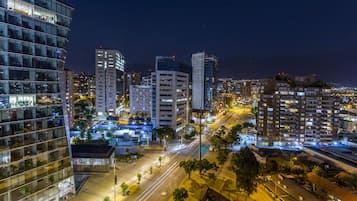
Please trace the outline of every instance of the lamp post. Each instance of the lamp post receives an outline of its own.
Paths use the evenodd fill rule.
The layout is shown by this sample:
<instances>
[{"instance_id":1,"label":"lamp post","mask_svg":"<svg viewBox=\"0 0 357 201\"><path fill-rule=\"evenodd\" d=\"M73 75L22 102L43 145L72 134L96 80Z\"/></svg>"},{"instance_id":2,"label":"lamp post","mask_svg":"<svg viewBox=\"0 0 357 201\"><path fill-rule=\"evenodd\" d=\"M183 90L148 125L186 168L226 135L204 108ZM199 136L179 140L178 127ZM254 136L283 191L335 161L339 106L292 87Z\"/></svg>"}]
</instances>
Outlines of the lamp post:
<instances>
[{"instance_id":1,"label":"lamp post","mask_svg":"<svg viewBox=\"0 0 357 201\"><path fill-rule=\"evenodd\" d=\"M201 149L202 147L202 109L200 109L200 114L199 119L200 117L199 132L199 159L201 162L202 155L201 157L202 153Z\"/></svg>"},{"instance_id":2,"label":"lamp post","mask_svg":"<svg viewBox=\"0 0 357 201\"><path fill-rule=\"evenodd\" d=\"M114 159L114 201L116 201L116 187L117 181L116 172L115 174L116 170L115 172L116 168L116 159Z\"/></svg>"},{"instance_id":3,"label":"lamp post","mask_svg":"<svg viewBox=\"0 0 357 201\"><path fill-rule=\"evenodd\" d=\"M202 135L201 137L202 133L202 119L203 111L204 111L201 106L201 109L193 109L194 112L199 113L199 160L201 160L202 156L201 150L202 148Z\"/></svg>"}]
</instances>

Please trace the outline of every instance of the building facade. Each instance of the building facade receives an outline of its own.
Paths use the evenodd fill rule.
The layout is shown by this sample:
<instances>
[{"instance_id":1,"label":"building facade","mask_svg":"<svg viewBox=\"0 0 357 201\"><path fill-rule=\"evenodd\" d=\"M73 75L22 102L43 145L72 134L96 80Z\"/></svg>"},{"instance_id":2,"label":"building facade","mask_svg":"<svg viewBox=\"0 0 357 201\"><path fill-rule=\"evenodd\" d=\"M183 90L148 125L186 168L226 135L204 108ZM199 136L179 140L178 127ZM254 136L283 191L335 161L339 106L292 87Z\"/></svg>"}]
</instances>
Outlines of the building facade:
<instances>
[{"instance_id":1,"label":"building facade","mask_svg":"<svg viewBox=\"0 0 357 201\"><path fill-rule=\"evenodd\" d=\"M95 75L90 73L82 72L83 73L75 74L74 75L74 87L73 92L74 90L74 95L75 99L85 96L94 97L95 95Z\"/></svg>"},{"instance_id":2,"label":"building facade","mask_svg":"<svg viewBox=\"0 0 357 201\"><path fill-rule=\"evenodd\" d=\"M107 49L96 49L96 71L95 75L96 81L96 111L99 116L104 115L114 115L115 110L117 107L117 98L123 94L124 90L124 67L125 63L123 55L117 50Z\"/></svg>"},{"instance_id":3,"label":"building facade","mask_svg":"<svg viewBox=\"0 0 357 201\"><path fill-rule=\"evenodd\" d=\"M212 110L212 106L213 98L216 93L217 82L218 60L215 56L209 56L203 52L199 52L201 53L196 53L192 55L192 60L191 58L192 64L192 109L202 109L210 111Z\"/></svg>"},{"instance_id":4,"label":"building facade","mask_svg":"<svg viewBox=\"0 0 357 201\"><path fill-rule=\"evenodd\" d=\"M151 86L141 85L130 85L130 98L129 96L130 102L130 113L132 114L141 113L145 113L149 115L150 115L151 111L151 97L152 93L151 90Z\"/></svg>"},{"instance_id":5,"label":"building facade","mask_svg":"<svg viewBox=\"0 0 357 201\"><path fill-rule=\"evenodd\" d=\"M64 81L62 86L62 93L64 94L61 96L65 98L65 108L67 112L68 117L68 121L71 128L74 124L74 114L75 116L74 102L73 83L74 85L73 79L74 75L73 71L69 70L70 69L65 69L63 74L63 78L62 78Z\"/></svg>"},{"instance_id":6,"label":"building facade","mask_svg":"<svg viewBox=\"0 0 357 201\"><path fill-rule=\"evenodd\" d=\"M0 7L0 135L0 200L13 201L31 200L42 201L55 201L65 199L75 193L73 174L68 143L64 122L64 113L60 89L60 75L64 69L64 61L66 53L65 47L68 42L68 34L70 30L72 7L60 0L34 0L30 1L18 0L0 0Z\"/></svg>"},{"instance_id":7,"label":"building facade","mask_svg":"<svg viewBox=\"0 0 357 201\"><path fill-rule=\"evenodd\" d=\"M311 145L322 144L331 144L336 139L339 125L339 100L335 97L331 95L331 91L329 88L307 85L309 86L292 86L291 84L284 82L277 82L274 91L262 95L259 102L258 107L257 130L260 135L267 136L273 141L288 145L298 145L307 144Z\"/></svg>"},{"instance_id":8,"label":"building facade","mask_svg":"<svg viewBox=\"0 0 357 201\"><path fill-rule=\"evenodd\" d=\"M142 78L141 85L150 86L151 86L151 80L152 82L151 77L151 72L150 75L146 76L143 76Z\"/></svg>"},{"instance_id":9,"label":"building facade","mask_svg":"<svg viewBox=\"0 0 357 201\"><path fill-rule=\"evenodd\" d=\"M152 72L152 122L154 127L170 127L177 132L181 131L185 128L188 123L189 89L188 87L189 83L189 74L184 72L183 66L176 62L174 57L156 57L156 72Z\"/></svg>"}]
</instances>

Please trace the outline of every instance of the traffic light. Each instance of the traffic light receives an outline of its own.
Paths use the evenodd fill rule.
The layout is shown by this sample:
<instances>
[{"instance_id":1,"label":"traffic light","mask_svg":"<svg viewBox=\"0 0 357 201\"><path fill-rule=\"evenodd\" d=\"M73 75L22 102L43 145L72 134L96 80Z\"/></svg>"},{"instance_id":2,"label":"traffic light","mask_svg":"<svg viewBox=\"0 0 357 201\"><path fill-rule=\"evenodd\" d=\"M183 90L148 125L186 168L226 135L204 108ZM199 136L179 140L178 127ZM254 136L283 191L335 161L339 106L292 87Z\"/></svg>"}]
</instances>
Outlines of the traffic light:
<instances>
[{"instance_id":1,"label":"traffic light","mask_svg":"<svg viewBox=\"0 0 357 201\"><path fill-rule=\"evenodd\" d=\"M114 182L116 186L117 184L117 176L115 174Z\"/></svg>"}]
</instances>

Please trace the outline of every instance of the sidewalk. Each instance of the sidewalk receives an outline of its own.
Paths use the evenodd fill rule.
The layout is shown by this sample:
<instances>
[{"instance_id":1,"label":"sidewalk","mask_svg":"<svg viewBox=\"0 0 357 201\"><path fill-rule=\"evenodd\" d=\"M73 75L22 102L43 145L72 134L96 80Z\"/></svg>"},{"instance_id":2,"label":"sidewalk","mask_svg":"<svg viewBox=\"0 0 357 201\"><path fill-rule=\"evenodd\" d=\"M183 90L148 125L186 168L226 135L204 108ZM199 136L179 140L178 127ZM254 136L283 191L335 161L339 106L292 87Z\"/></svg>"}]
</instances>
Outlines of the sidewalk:
<instances>
[{"instance_id":1,"label":"sidewalk","mask_svg":"<svg viewBox=\"0 0 357 201\"><path fill-rule=\"evenodd\" d=\"M159 165L158 158L163 154L159 153L148 153L143 157L137 161L130 163L116 163L116 173L118 180L116 188L116 201L123 200L127 197L122 196L120 185L124 182L130 186L137 183L137 173L141 173L142 177L141 182L144 182L152 177L149 172L150 166L151 166L157 171ZM88 180L79 192L71 201L102 201L105 196L109 196L113 200L114 195L113 191L114 175L113 169L108 173L98 174L94 174L90 176ZM163 165L167 162L163 156L162 165Z\"/></svg>"}]
</instances>

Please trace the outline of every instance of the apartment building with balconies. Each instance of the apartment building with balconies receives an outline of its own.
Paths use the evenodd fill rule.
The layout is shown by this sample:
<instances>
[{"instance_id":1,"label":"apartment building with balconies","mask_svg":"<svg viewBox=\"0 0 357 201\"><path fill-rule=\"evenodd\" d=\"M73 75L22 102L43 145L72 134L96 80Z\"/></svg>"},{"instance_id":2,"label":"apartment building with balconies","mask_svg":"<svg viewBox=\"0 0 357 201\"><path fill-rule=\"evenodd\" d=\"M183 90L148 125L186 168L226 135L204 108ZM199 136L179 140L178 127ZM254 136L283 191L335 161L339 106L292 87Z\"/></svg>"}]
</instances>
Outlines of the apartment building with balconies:
<instances>
[{"instance_id":1,"label":"apartment building with balconies","mask_svg":"<svg viewBox=\"0 0 357 201\"><path fill-rule=\"evenodd\" d=\"M51 200L63 200L75 193L73 174L67 137L65 127L64 114L60 89L60 75L64 69L64 61L66 54L66 46L68 39L73 8L65 2L57 0L0 0L0 142L0 200L18 201L25 200L34 200L38 201Z\"/></svg>"}]
</instances>

